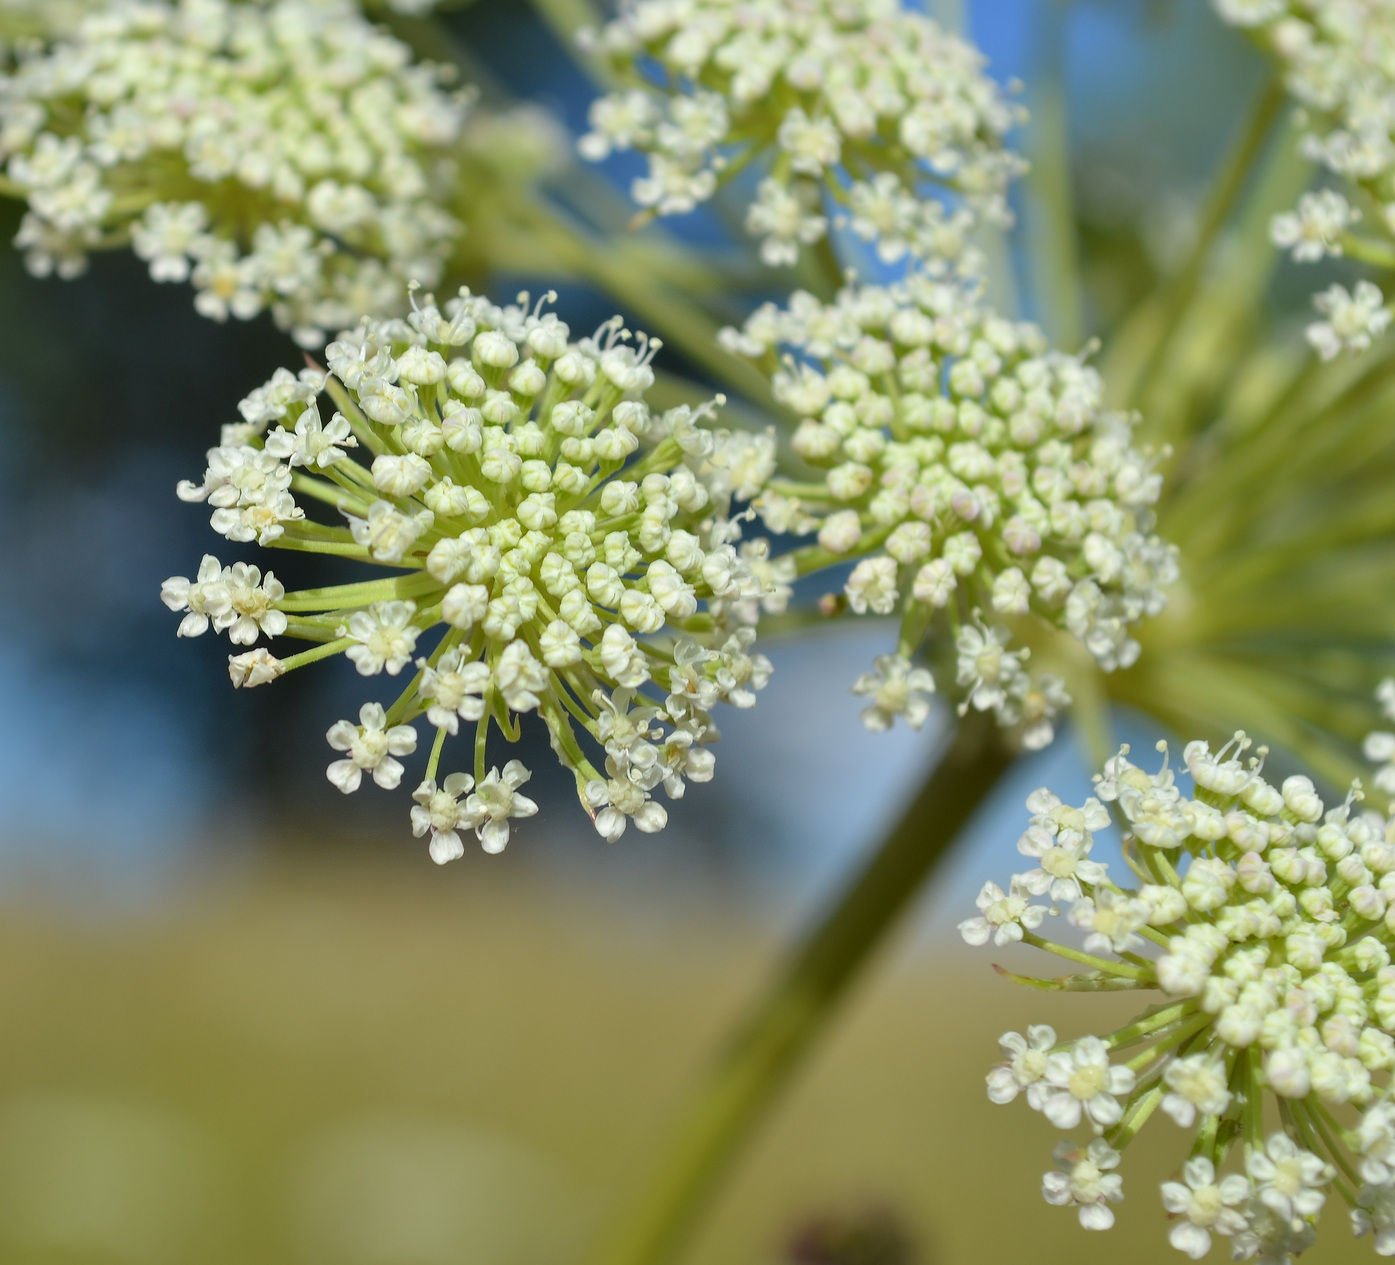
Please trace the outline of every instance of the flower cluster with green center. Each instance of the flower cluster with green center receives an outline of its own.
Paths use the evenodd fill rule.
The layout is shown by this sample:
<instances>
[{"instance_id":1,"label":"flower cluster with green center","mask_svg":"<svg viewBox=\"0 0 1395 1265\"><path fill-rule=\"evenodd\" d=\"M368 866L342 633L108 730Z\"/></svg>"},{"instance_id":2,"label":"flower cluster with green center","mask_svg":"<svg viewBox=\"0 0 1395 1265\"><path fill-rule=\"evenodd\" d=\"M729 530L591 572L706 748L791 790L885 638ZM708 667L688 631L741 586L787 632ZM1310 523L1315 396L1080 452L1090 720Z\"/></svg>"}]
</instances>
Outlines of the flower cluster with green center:
<instances>
[{"instance_id":1,"label":"flower cluster with green center","mask_svg":"<svg viewBox=\"0 0 1395 1265\"><path fill-rule=\"evenodd\" d=\"M466 100L443 92L437 68L412 63L408 47L372 25L349 0L158 0L112 4L86 18L72 36L26 58L0 82L0 154L10 186L29 203L16 240L33 272L71 277L83 271L89 250L130 243L157 281L193 281L198 311L212 319L249 318L266 308L306 346L321 346L325 331L399 309L406 280L435 282L461 226L444 208L453 181L449 152L460 133Z\"/></svg>"},{"instance_id":2,"label":"flower cluster with green center","mask_svg":"<svg viewBox=\"0 0 1395 1265\"><path fill-rule=\"evenodd\" d=\"M236 645L283 635L319 644L283 659L261 646L229 657L234 686L256 686L306 664L343 653L363 676L407 674L406 688L387 707L374 702L330 730L329 780L347 794L368 774L383 788L398 786L422 716L436 733L411 820L440 863L462 854L461 829L472 829L490 852L507 843L510 819L536 810L518 790L530 774L517 760L486 771L489 726L517 741L520 713L538 712L599 833L615 840L630 821L647 833L666 825L666 810L651 795L660 786L671 799L714 774L712 710L721 702L748 708L770 675L770 663L752 650L754 620L767 589L737 542L745 515L732 516L732 500L755 497L774 467L774 438L701 425L711 406L652 414L644 399L658 342L629 334L618 316L579 342L544 304L499 307L464 290L442 310L429 298L404 320L366 321L327 347L329 371L280 372L241 404L242 422L225 428L201 485L180 484L180 497L213 505L212 527L231 541L330 554L389 569L391 577L288 593L272 573L206 556L196 577L167 580L161 596L182 617L180 635L225 630ZM470 771L439 775L443 748L465 721L475 725ZM332 506L348 521L334 526L308 517L296 498ZM324 391L337 408L326 421L317 402Z\"/></svg>"},{"instance_id":3,"label":"flower cluster with green center","mask_svg":"<svg viewBox=\"0 0 1395 1265\"><path fill-rule=\"evenodd\" d=\"M967 234L977 216L1008 224L1006 187L1024 165L1002 142L1023 114L984 73L979 50L893 0L636 0L586 42L627 86L595 102L580 152L592 161L631 147L647 153L649 172L633 184L634 200L661 215L684 213L713 195L719 184L756 159L768 167L745 217L747 230L762 239L762 256L769 265L794 264L800 249L825 237L833 213L890 262L908 255L965 272L976 268ZM927 194L934 189L948 195L951 206Z\"/></svg>"},{"instance_id":4,"label":"flower cluster with green center","mask_svg":"<svg viewBox=\"0 0 1395 1265\"><path fill-rule=\"evenodd\" d=\"M1212 0L1221 19L1244 30L1279 62L1288 91L1301 105L1305 127L1304 154L1349 184L1357 199L1377 214L1368 218L1341 193L1331 188L1304 194L1293 211L1274 217L1272 241L1303 263L1349 252L1389 268L1395 265L1395 67L1390 51L1395 35L1395 13L1388 4L1307 0ZM1308 339L1323 360L1332 360L1344 351L1363 352L1391 323L1391 311L1375 283L1362 280L1350 291L1336 283L1313 298L1322 319L1309 326ZM1380 235L1380 241L1354 242L1350 231L1362 219Z\"/></svg>"},{"instance_id":5,"label":"flower cluster with green center","mask_svg":"<svg viewBox=\"0 0 1395 1265\"><path fill-rule=\"evenodd\" d=\"M892 287L850 286L830 305L798 291L785 309L767 304L721 338L727 349L758 361L772 377L775 396L797 423L791 447L815 477L771 480L755 505L772 532L817 533L817 541L778 558L786 577L850 563L844 598L855 613L902 614L898 648L854 687L874 700L864 717L872 728L885 728L899 713L914 725L923 720L936 676L910 663L929 633L931 655L940 655L939 684L959 690L962 710L993 711L1003 726L1022 725L1025 745L1039 747L1052 738L1052 718L1069 700L1060 677L1029 675L1021 636L1046 622L1072 633L1106 671L1130 665L1139 652L1130 625L1163 607L1163 588L1176 577L1175 550L1151 534L1152 506L1162 486L1149 455L1132 446L1132 418L1102 409L1099 374L1080 357L1051 351L1037 327L1000 318L964 287L917 273Z\"/></svg>"},{"instance_id":6,"label":"flower cluster with green center","mask_svg":"<svg viewBox=\"0 0 1395 1265\"><path fill-rule=\"evenodd\" d=\"M1328 809L1307 776L1290 776L1277 788L1263 777L1263 759L1242 759L1249 742L1241 735L1214 755L1204 742L1188 743L1183 756L1195 790L1185 795L1166 759L1153 774L1129 762L1126 746L1096 779L1097 797L1074 809L1043 788L1027 799L1032 822L1017 846L1033 867L1012 877L1008 890L986 883L978 899L979 915L959 925L970 944L1026 942L1087 968L1063 979L1013 978L1039 989L1077 991L1155 990L1162 999L1113 1033L1063 1040L1046 1024L1002 1037L1004 1060L988 1076L988 1097L997 1104L1023 1098L1060 1131L1085 1127L1094 1140L1061 1142L1042 1190L1049 1203L1076 1207L1085 1228L1104 1229L1114 1223L1109 1204L1121 1198L1120 1154L1158 1108L1190 1137L1180 1179L1161 1186L1173 1246L1195 1259L1207 1253L1216 1235L1230 1237L1234 1258L1284 1263L1314 1241L1317 1216L1334 1190L1348 1205L1356 1234L1374 1229L1377 1253L1395 1256L1395 1112L1390 1080L1395 1048L1395 823L1357 808L1358 790ZM1136 887L1119 887L1090 855L1095 833L1111 823L1106 803L1115 805ZM1061 912L1085 939L1059 943L1038 933L1046 920Z\"/></svg>"}]
</instances>

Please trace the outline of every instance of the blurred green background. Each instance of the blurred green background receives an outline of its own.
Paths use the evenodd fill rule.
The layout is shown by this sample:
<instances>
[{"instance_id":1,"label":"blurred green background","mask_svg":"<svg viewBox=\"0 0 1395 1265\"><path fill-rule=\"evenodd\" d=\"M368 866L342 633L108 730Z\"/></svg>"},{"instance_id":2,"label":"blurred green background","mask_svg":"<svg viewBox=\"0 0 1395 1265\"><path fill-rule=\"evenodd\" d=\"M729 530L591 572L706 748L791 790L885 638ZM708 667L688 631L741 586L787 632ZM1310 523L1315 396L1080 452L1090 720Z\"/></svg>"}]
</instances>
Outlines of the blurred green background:
<instances>
[{"instance_id":1,"label":"blurred green background","mask_svg":"<svg viewBox=\"0 0 1395 1265\"><path fill-rule=\"evenodd\" d=\"M216 544L202 513L173 498L243 394L299 354L266 323L220 327L195 318L183 288L153 286L131 257L103 257L79 283L36 282L9 251L0 264L0 904L0 1261L17 1265L537 1265L570 1262L642 1174L685 1087L805 923L891 818L941 734L866 735L845 687L891 637L872 620L855 632L773 650L777 676L757 708L727 721L714 785L694 788L663 836L597 841L536 737L527 740L544 808L498 859L477 854L439 871L407 832L405 795L339 797L323 779L323 730L360 701L359 681L343 664L236 697L228 691L220 644L176 641L158 586ZM1092 1236L1037 1194L1055 1134L1024 1107L992 1108L981 1090L1000 1032L1048 1016L1063 1033L1097 1027L1106 999L1037 1001L991 973L992 952L968 953L952 932L984 877L1008 874L1027 790L1048 781L1066 797L1088 793L1084 766L1069 740L1022 764L873 969L721 1194L689 1258L693 1265L904 1265L1171 1260L1155 1185L1182 1157L1165 1121L1130 1150L1118 1229ZM1201 0L978 0L965 16L1001 79L1027 79L1026 101L1063 83L1089 328L1103 333L1175 258L1214 164L1264 69ZM522 0L476 0L448 15L453 32L510 91L581 127L590 90ZM578 329L610 313L606 297L572 288L558 309ZM1309 1259L1319 1262L1370 1251L1333 1228ZM1011 255L1021 309L1039 315L1028 256ZM699 245L721 235L700 216L671 228ZM1275 300L1298 307L1319 278L1307 271ZM289 584L323 573L277 557ZM1030 192L1022 193L1023 243L1034 233ZM529 278L498 277L495 297L508 297Z\"/></svg>"}]
</instances>

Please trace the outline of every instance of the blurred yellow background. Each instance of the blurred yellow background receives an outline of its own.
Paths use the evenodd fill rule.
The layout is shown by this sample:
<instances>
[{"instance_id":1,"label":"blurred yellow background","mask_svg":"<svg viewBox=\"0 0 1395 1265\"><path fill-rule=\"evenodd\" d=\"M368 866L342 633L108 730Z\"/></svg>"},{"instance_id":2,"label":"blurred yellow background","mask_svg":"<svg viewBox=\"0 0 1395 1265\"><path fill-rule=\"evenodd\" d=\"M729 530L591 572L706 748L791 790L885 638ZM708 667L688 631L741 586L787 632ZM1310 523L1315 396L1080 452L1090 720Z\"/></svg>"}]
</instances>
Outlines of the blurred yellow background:
<instances>
[{"instance_id":1,"label":"blurred yellow background","mask_svg":"<svg viewBox=\"0 0 1395 1265\"><path fill-rule=\"evenodd\" d=\"M0 1257L8 1265L243 1265L529 1265L570 1261L647 1162L684 1085L773 965L776 943L764 920L732 911L717 885L638 885L609 893L475 855L441 872L418 851L385 848L274 854L186 879L176 897L123 913L75 912L38 897L8 907L0 921ZM924 927L894 941L740 1166L688 1258L692 1265L773 1265L809 1219L882 1208L904 1223L922 1265L1183 1260L1166 1244L1156 1185L1181 1158L1182 1133L1161 1120L1126 1156L1125 1197L1114 1232L1090 1235L1036 1192L1055 1136L1024 1104L993 1108L980 1088L1002 1030L1049 1016L1061 1031L1100 1029L1100 1010L1122 999L1031 996L990 970L1003 951L971 953ZM1334 1224L1308 1259L1333 1261L1371 1252Z\"/></svg>"}]
</instances>

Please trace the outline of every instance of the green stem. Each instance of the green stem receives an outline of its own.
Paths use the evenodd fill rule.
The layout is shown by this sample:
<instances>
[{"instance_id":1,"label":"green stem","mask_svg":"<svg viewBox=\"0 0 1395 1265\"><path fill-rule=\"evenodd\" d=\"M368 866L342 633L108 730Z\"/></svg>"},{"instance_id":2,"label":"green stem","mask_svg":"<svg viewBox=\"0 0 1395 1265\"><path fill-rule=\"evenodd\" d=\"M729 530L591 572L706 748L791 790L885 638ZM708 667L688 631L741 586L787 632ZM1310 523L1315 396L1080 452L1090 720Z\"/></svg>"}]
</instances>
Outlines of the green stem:
<instances>
[{"instance_id":1,"label":"green stem","mask_svg":"<svg viewBox=\"0 0 1395 1265\"><path fill-rule=\"evenodd\" d=\"M1285 93L1281 78L1276 75L1266 84L1239 142L1226 160L1205 203L1200 224L1186 260L1159 292L1160 307L1137 313L1137 320L1149 326L1144 334L1146 349L1133 366L1125 397L1131 404L1145 400L1165 359L1165 353L1197 289L1220 232L1244 188L1253 162L1259 153L1282 106ZM1119 382L1124 382L1124 365L1110 365ZM1123 336L1136 332L1130 329Z\"/></svg>"},{"instance_id":2,"label":"green stem","mask_svg":"<svg viewBox=\"0 0 1395 1265\"><path fill-rule=\"evenodd\" d=\"M1167 1005L1150 1015L1114 1032L1104 1039L1104 1043L1108 1049L1118 1049L1131 1044L1171 1024L1199 1004L1195 999L1188 999L1184 1001Z\"/></svg>"},{"instance_id":3,"label":"green stem","mask_svg":"<svg viewBox=\"0 0 1395 1265\"><path fill-rule=\"evenodd\" d=\"M1343 235L1341 240L1342 252L1349 257L1385 269L1395 269L1395 248L1388 243L1348 233Z\"/></svg>"},{"instance_id":4,"label":"green stem","mask_svg":"<svg viewBox=\"0 0 1395 1265\"><path fill-rule=\"evenodd\" d=\"M283 671L289 671L341 653L355 643L353 638L340 638L326 643L314 649L298 653L282 660Z\"/></svg>"},{"instance_id":5,"label":"green stem","mask_svg":"<svg viewBox=\"0 0 1395 1265\"><path fill-rule=\"evenodd\" d=\"M998 782L1010 759L990 718L974 714L960 723L952 744L876 852L802 942L749 1017L694 1090L636 1201L623 1219L588 1258L592 1265L653 1265L673 1258L745 1141L832 1018L839 1001L882 938L946 853L965 822Z\"/></svg>"},{"instance_id":6,"label":"green stem","mask_svg":"<svg viewBox=\"0 0 1395 1265\"><path fill-rule=\"evenodd\" d=\"M1022 942L1098 971L1135 980L1143 979L1152 975L1149 971L1120 962L1114 962L1050 941L1031 932L1024 932Z\"/></svg>"},{"instance_id":7,"label":"green stem","mask_svg":"<svg viewBox=\"0 0 1395 1265\"><path fill-rule=\"evenodd\" d=\"M1155 1085L1130 1104L1119 1124L1111 1135L1110 1143L1117 1150L1122 1150L1137 1134L1159 1105L1166 1091L1163 1085Z\"/></svg>"},{"instance_id":8,"label":"green stem","mask_svg":"<svg viewBox=\"0 0 1395 1265\"><path fill-rule=\"evenodd\" d=\"M1030 197L1027 227L1032 248L1030 252L1033 296L1052 341L1068 351L1078 350L1084 340L1084 322L1075 211L1072 188L1065 86L1065 31L1069 0L1051 0L1037 9L1038 72L1034 78L1029 147L1031 166L1026 184Z\"/></svg>"}]
</instances>

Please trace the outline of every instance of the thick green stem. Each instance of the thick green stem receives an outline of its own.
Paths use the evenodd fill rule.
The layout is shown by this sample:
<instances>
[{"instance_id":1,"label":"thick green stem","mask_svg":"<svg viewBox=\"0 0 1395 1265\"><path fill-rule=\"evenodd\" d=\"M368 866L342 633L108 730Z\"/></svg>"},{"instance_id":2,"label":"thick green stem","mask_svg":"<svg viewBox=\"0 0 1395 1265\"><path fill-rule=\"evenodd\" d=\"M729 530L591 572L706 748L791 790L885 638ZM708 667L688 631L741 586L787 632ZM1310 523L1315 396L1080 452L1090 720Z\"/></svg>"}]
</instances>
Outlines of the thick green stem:
<instances>
[{"instance_id":1,"label":"thick green stem","mask_svg":"<svg viewBox=\"0 0 1395 1265\"><path fill-rule=\"evenodd\" d=\"M669 1135L662 1155L626 1216L589 1258L593 1265L655 1265L673 1258L746 1139L829 1023L845 990L949 848L965 822L992 789L1011 760L990 718L973 714L961 722L952 744L879 848L804 939L757 1006L697 1086Z\"/></svg>"}]
</instances>

